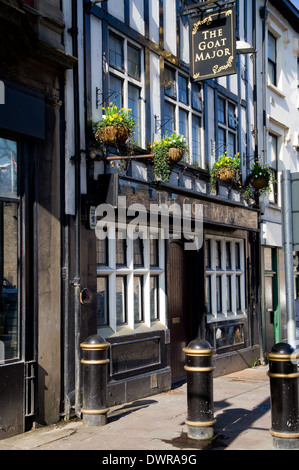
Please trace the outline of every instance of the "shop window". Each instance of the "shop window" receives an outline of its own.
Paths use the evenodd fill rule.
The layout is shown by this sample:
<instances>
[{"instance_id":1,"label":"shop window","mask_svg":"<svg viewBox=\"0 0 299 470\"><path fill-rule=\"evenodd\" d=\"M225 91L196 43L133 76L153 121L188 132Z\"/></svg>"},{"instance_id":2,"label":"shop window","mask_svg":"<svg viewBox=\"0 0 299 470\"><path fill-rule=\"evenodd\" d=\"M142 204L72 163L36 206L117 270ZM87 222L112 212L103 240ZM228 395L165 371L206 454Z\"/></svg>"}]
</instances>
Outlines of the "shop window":
<instances>
[{"instance_id":1,"label":"shop window","mask_svg":"<svg viewBox=\"0 0 299 470\"><path fill-rule=\"evenodd\" d=\"M97 253L104 253L107 246L107 257L97 255L98 305L98 330L108 326L115 331L119 331L123 325L129 325L133 330L141 323L150 327L154 322L159 321L165 324L166 317L165 306L165 277L164 254L164 240L158 237L143 238L120 238L120 232L115 231L113 227L109 227L107 239L101 240L97 239ZM107 264L98 262L107 258Z\"/></svg>"},{"instance_id":2,"label":"shop window","mask_svg":"<svg viewBox=\"0 0 299 470\"><path fill-rule=\"evenodd\" d=\"M131 115L135 122L133 138L139 146L144 146L144 141L143 133L144 125L142 116L145 115L142 108L144 90L143 79L143 50L130 42L125 38L110 32L109 37L109 101L115 103L119 109L123 107L131 110Z\"/></svg>"},{"instance_id":3,"label":"shop window","mask_svg":"<svg viewBox=\"0 0 299 470\"><path fill-rule=\"evenodd\" d=\"M184 136L187 142L189 149L189 156L185 156L185 161L195 166L204 167L202 148L202 91L200 85L191 83L188 77L180 73L175 69L166 65L164 69L164 119L162 120L161 135L171 135L173 131L176 131Z\"/></svg>"},{"instance_id":4,"label":"shop window","mask_svg":"<svg viewBox=\"0 0 299 470\"><path fill-rule=\"evenodd\" d=\"M245 269L244 246L243 240L237 239L228 239L217 237L207 237L205 244L205 250L206 298L206 309L211 318L216 317L236 315L245 312Z\"/></svg>"},{"instance_id":5,"label":"shop window","mask_svg":"<svg viewBox=\"0 0 299 470\"><path fill-rule=\"evenodd\" d=\"M19 212L17 143L9 140L0 138L0 363L9 360L14 360L19 358L20 343L20 321L19 314L20 310L19 301L19 271L20 267L19 254L20 239L19 234Z\"/></svg>"}]
</instances>

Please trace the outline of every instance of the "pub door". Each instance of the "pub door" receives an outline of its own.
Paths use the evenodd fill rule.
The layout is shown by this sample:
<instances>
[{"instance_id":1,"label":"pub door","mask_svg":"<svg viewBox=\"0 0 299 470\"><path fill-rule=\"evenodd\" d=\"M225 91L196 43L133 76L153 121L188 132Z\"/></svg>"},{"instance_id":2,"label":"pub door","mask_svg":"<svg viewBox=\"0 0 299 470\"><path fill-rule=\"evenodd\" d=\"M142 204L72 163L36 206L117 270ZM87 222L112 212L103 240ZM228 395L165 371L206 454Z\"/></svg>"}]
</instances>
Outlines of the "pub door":
<instances>
[{"instance_id":1,"label":"pub door","mask_svg":"<svg viewBox=\"0 0 299 470\"><path fill-rule=\"evenodd\" d=\"M184 250L184 241L175 240L170 242L168 246L167 261L167 286L168 308L168 322L170 333L170 362L172 374L172 381L178 381L184 379L186 375L184 368L185 362L185 354L183 350L191 341L197 337L200 325L204 316L204 294L202 249L200 252Z\"/></svg>"}]
</instances>

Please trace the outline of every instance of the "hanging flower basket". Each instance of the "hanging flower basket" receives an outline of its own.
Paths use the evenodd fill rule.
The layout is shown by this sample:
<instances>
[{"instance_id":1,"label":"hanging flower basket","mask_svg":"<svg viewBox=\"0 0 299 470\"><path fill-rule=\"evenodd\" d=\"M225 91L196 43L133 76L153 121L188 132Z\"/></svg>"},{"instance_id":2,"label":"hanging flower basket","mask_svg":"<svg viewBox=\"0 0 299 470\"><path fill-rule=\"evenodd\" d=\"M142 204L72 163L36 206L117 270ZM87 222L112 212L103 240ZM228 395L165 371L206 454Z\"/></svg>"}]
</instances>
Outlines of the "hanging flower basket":
<instances>
[{"instance_id":1,"label":"hanging flower basket","mask_svg":"<svg viewBox=\"0 0 299 470\"><path fill-rule=\"evenodd\" d=\"M184 137L175 131L169 136L165 136L159 141L155 141L152 148L154 154L153 167L153 172L155 180L160 180L164 182L168 182L170 177L171 169L171 165L178 163L179 161L183 159L185 153L188 149L186 141Z\"/></svg>"},{"instance_id":2,"label":"hanging flower basket","mask_svg":"<svg viewBox=\"0 0 299 470\"><path fill-rule=\"evenodd\" d=\"M182 160L183 156L184 158L185 149L179 148L175 148L171 147L168 151L168 157L170 162L173 163L177 163Z\"/></svg>"},{"instance_id":3,"label":"hanging flower basket","mask_svg":"<svg viewBox=\"0 0 299 470\"><path fill-rule=\"evenodd\" d=\"M119 125L119 126L115 125L117 126L110 126L102 127L96 130L95 137L98 142L110 145L117 144L123 144L126 142L130 135L130 130L127 128Z\"/></svg>"},{"instance_id":4,"label":"hanging flower basket","mask_svg":"<svg viewBox=\"0 0 299 470\"><path fill-rule=\"evenodd\" d=\"M214 189L216 184L216 179L224 182L235 181L237 180L238 173L240 168L240 162L239 153L232 156L228 156L226 150L223 155L220 155L218 159L214 164L212 168L210 173L212 186Z\"/></svg>"},{"instance_id":5,"label":"hanging flower basket","mask_svg":"<svg viewBox=\"0 0 299 470\"><path fill-rule=\"evenodd\" d=\"M268 186L269 178L268 178L265 176L259 176L257 177L251 178L250 183L253 187L254 189L258 190L266 188Z\"/></svg>"},{"instance_id":6,"label":"hanging flower basket","mask_svg":"<svg viewBox=\"0 0 299 470\"><path fill-rule=\"evenodd\" d=\"M131 115L131 109L127 109L123 108L119 109L115 104L111 103L107 108L103 107L103 115L101 120L96 124L96 128L94 136L97 142L108 145L119 145L124 144L133 132L135 122Z\"/></svg>"},{"instance_id":7,"label":"hanging flower basket","mask_svg":"<svg viewBox=\"0 0 299 470\"><path fill-rule=\"evenodd\" d=\"M222 181L231 181L235 179L237 174L237 170L232 168L222 168L215 172L215 174L216 178Z\"/></svg>"}]
</instances>

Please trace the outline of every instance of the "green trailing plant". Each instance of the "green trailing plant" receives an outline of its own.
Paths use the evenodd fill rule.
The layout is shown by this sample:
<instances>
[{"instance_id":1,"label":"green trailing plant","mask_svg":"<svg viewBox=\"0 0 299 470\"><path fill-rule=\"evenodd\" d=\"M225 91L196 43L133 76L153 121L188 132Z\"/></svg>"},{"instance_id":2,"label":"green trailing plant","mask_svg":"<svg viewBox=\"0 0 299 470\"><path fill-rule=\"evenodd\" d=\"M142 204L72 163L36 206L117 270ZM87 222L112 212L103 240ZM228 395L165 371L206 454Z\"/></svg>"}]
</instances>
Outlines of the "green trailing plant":
<instances>
[{"instance_id":1,"label":"green trailing plant","mask_svg":"<svg viewBox=\"0 0 299 470\"><path fill-rule=\"evenodd\" d=\"M210 174L211 182L213 187L215 187L217 179L227 180L231 178L228 172L231 171L233 180L239 180L240 162L239 152L233 156L228 156L225 150L224 154L220 155L217 160L213 165Z\"/></svg>"},{"instance_id":2,"label":"green trailing plant","mask_svg":"<svg viewBox=\"0 0 299 470\"><path fill-rule=\"evenodd\" d=\"M169 181L171 170L171 165L176 162L180 161L188 150L187 144L184 136L175 131L169 136L165 136L159 141L155 141L152 146L152 150L154 155L153 164L153 172L156 179L160 179L165 182ZM177 149L180 151L180 155L173 160L170 154L170 149Z\"/></svg>"}]
</instances>

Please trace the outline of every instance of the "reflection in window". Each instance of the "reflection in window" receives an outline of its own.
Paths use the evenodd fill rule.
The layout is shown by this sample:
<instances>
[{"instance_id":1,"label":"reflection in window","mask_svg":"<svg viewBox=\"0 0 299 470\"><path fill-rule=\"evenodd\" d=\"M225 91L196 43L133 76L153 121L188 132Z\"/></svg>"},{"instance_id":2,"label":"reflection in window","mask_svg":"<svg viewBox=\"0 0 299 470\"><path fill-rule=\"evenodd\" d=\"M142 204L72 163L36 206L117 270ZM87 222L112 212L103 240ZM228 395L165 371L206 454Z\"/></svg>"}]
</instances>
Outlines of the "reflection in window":
<instances>
[{"instance_id":1,"label":"reflection in window","mask_svg":"<svg viewBox=\"0 0 299 470\"><path fill-rule=\"evenodd\" d=\"M0 202L0 283L1 281L0 290L0 361L8 360L17 358L19 353L19 343L18 290L18 203Z\"/></svg>"},{"instance_id":2,"label":"reflection in window","mask_svg":"<svg viewBox=\"0 0 299 470\"><path fill-rule=\"evenodd\" d=\"M167 67L165 67L164 74L164 78L165 94L170 97L175 98L176 96L175 76L175 72Z\"/></svg>"},{"instance_id":3,"label":"reflection in window","mask_svg":"<svg viewBox=\"0 0 299 470\"><path fill-rule=\"evenodd\" d=\"M273 85L277 85L277 59L276 48L277 50L276 40L275 36L269 32L268 33L268 76L269 80Z\"/></svg>"},{"instance_id":4,"label":"reflection in window","mask_svg":"<svg viewBox=\"0 0 299 470\"><path fill-rule=\"evenodd\" d=\"M124 60L123 43L122 39L118 37L113 34L110 34L109 39L109 61L110 65L119 70L123 70L124 66Z\"/></svg>"},{"instance_id":5,"label":"reflection in window","mask_svg":"<svg viewBox=\"0 0 299 470\"><path fill-rule=\"evenodd\" d=\"M98 326L108 325L108 278L106 277L98 277L97 280L97 309L98 313L97 318Z\"/></svg>"},{"instance_id":6,"label":"reflection in window","mask_svg":"<svg viewBox=\"0 0 299 470\"><path fill-rule=\"evenodd\" d=\"M126 277L122 276L117 276L116 279L116 314L117 324L125 324L126 322Z\"/></svg>"},{"instance_id":7,"label":"reflection in window","mask_svg":"<svg viewBox=\"0 0 299 470\"><path fill-rule=\"evenodd\" d=\"M129 84L128 87L128 108L131 109L131 116L134 120L135 121L134 132L134 138L139 144L139 146L141 142L140 131L140 125L139 127L140 119L140 112L141 114L140 107L140 88L134 86Z\"/></svg>"},{"instance_id":8,"label":"reflection in window","mask_svg":"<svg viewBox=\"0 0 299 470\"><path fill-rule=\"evenodd\" d=\"M158 303L158 276L151 276L150 279L150 305L151 317L151 321L155 321L158 320L159 316Z\"/></svg>"},{"instance_id":9,"label":"reflection in window","mask_svg":"<svg viewBox=\"0 0 299 470\"><path fill-rule=\"evenodd\" d=\"M135 276L134 279L134 321L137 323L143 321L143 277L141 276Z\"/></svg>"},{"instance_id":10,"label":"reflection in window","mask_svg":"<svg viewBox=\"0 0 299 470\"><path fill-rule=\"evenodd\" d=\"M17 197L17 143L9 140L0 138L0 197L15 198Z\"/></svg>"},{"instance_id":11,"label":"reflection in window","mask_svg":"<svg viewBox=\"0 0 299 470\"><path fill-rule=\"evenodd\" d=\"M133 244L134 250L134 266L142 266L144 265L144 261L143 257L144 253L143 248L143 240L140 238L138 238L134 240Z\"/></svg>"},{"instance_id":12,"label":"reflection in window","mask_svg":"<svg viewBox=\"0 0 299 470\"><path fill-rule=\"evenodd\" d=\"M128 45L128 74L133 77L137 79L140 79L141 75L141 63L140 50L130 45Z\"/></svg>"}]
</instances>

